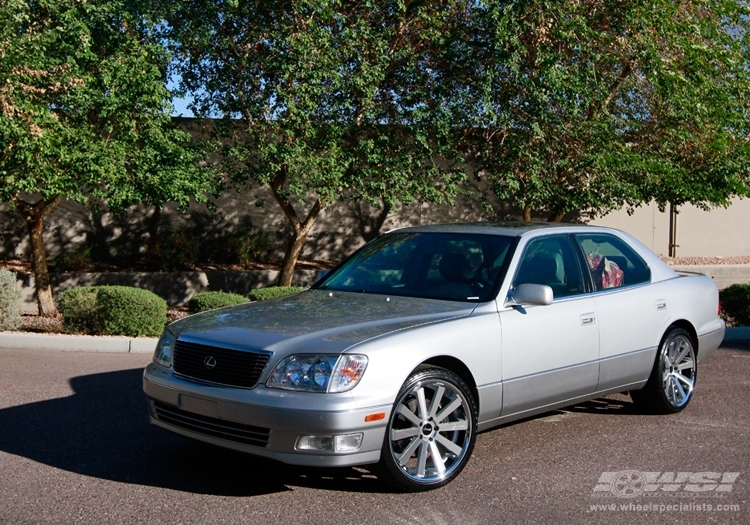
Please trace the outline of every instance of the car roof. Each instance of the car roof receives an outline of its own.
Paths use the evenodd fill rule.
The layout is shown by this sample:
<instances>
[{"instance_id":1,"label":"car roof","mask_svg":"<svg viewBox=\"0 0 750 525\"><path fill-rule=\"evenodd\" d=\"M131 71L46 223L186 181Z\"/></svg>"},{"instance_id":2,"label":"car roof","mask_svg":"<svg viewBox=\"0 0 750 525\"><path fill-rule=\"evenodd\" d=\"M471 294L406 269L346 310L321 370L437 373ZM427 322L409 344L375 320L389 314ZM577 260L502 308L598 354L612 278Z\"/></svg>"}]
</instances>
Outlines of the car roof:
<instances>
[{"instance_id":1,"label":"car roof","mask_svg":"<svg viewBox=\"0 0 750 525\"><path fill-rule=\"evenodd\" d=\"M529 232L541 230L547 230L551 231L558 230L562 233L566 231L579 231L583 230L594 231L613 231L608 228L579 224L561 223L506 221L507 222L483 222L467 223L435 224L405 227L392 230L387 233L398 232L462 233L491 234L517 237Z\"/></svg>"}]
</instances>

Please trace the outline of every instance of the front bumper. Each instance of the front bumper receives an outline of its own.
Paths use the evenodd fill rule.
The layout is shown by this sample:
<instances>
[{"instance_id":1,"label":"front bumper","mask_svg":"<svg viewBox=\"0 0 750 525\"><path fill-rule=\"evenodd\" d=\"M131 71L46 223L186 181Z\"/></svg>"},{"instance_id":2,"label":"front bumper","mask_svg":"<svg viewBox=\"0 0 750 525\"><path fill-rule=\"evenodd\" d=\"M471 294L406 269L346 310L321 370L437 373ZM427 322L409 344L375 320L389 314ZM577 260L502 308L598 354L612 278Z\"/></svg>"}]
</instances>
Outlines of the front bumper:
<instances>
[{"instance_id":1,"label":"front bumper","mask_svg":"<svg viewBox=\"0 0 750 525\"><path fill-rule=\"evenodd\" d=\"M205 384L177 377L171 370L152 363L146 367L143 377L143 389L148 399L151 422L155 425L188 437L220 446L297 465L330 467L372 464L378 462L392 406L357 408L348 394L321 394L269 389L262 385L250 390ZM363 433L362 445L356 452L302 451L295 448L299 436L332 436ZM365 415L385 412L385 419L373 422L365 422Z\"/></svg>"}]
</instances>

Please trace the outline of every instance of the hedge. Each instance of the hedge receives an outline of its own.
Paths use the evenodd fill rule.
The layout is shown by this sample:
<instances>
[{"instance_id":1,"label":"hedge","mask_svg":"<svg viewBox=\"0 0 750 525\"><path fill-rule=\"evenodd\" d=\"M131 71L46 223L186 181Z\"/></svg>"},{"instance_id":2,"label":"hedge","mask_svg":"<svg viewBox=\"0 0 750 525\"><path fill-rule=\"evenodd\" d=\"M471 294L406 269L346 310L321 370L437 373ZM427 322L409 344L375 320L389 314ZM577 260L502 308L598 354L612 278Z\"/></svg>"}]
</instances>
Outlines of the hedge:
<instances>
[{"instance_id":1,"label":"hedge","mask_svg":"<svg viewBox=\"0 0 750 525\"><path fill-rule=\"evenodd\" d=\"M254 301L261 301L297 293L305 289L304 287L295 287L269 287L252 290L249 294L249 298Z\"/></svg>"},{"instance_id":2,"label":"hedge","mask_svg":"<svg viewBox=\"0 0 750 525\"><path fill-rule=\"evenodd\" d=\"M166 301L148 290L123 286L97 286L96 307L100 333L107 335L123 335L133 337L143 336L150 337L159 337L162 333L166 324L167 306Z\"/></svg>"},{"instance_id":3,"label":"hedge","mask_svg":"<svg viewBox=\"0 0 750 525\"><path fill-rule=\"evenodd\" d=\"M219 291L199 292L188 301L188 310L190 314L201 312L222 307L240 304L247 303L248 299L241 295Z\"/></svg>"},{"instance_id":4,"label":"hedge","mask_svg":"<svg viewBox=\"0 0 750 525\"><path fill-rule=\"evenodd\" d=\"M750 284L734 284L720 291L720 297L722 316L726 321L734 326L750 326Z\"/></svg>"},{"instance_id":5,"label":"hedge","mask_svg":"<svg viewBox=\"0 0 750 525\"><path fill-rule=\"evenodd\" d=\"M149 291L137 288L122 286L85 286L63 291L58 298L58 305L63 316L63 325L68 332L95 335L113 335L159 337L163 331L166 324L167 305L166 301Z\"/></svg>"},{"instance_id":6,"label":"hedge","mask_svg":"<svg viewBox=\"0 0 750 525\"><path fill-rule=\"evenodd\" d=\"M18 286L16 274L6 270L0 270L0 330L15 330L20 326L21 322L20 309L21 311L21 292Z\"/></svg>"},{"instance_id":7,"label":"hedge","mask_svg":"<svg viewBox=\"0 0 750 525\"><path fill-rule=\"evenodd\" d=\"M58 297L58 305L60 312L63 316L63 326L67 332L73 333L94 334L99 334L98 317L96 307L97 291L97 287L93 286L82 286L61 292Z\"/></svg>"}]
</instances>

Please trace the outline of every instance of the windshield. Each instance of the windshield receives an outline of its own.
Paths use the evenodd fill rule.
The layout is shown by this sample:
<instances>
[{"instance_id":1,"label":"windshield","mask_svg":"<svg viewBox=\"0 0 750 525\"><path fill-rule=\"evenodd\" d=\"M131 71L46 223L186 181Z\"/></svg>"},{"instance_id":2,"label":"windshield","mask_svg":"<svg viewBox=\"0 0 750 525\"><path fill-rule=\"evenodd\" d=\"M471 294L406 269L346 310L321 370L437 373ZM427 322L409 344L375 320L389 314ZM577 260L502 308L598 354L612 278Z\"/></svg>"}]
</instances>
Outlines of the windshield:
<instances>
[{"instance_id":1,"label":"windshield","mask_svg":"<svg viewBox=\"0 0 750 525\"><path fill-rule=\"evenodd\" d=\"M482 302L493 298L504 276L514 238L494 235L451 233L393 233L381 237L370 243L354 254L337 269L314 287L325 290L410 296L460 301Z\"/></svg>"}]
</instances>

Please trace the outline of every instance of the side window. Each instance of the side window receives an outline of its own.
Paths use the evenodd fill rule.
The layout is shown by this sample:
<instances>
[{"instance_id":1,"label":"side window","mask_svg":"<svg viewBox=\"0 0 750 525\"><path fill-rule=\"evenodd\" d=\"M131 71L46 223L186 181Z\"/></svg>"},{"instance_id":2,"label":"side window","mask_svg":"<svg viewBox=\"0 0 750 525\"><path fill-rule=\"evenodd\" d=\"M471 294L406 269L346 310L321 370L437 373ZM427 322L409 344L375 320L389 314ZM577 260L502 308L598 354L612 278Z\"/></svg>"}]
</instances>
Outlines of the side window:
<instances>
[{"instance_id":1,"label":"side window","mask_svg":"<svg viewBox=\"0 0 750 525\"><path fill-rule=\"evenodd\" d=\"M555 236L543 237L532 240L526 247L520 264L513 282L513 286L528 283L548 285L552 288L554 298L560 298L584 293L583 281L579 264L569 237L565 235L557 235Z\"/></svg>"},{"instance_id":2,"label":"side window","mask_svg":"<svg viewBox=\"0 0 750 525\"><path fill-rule=\"evenodd\" d=\"M587 264L597 290L633 285L650 281L650 269L640 256L623 241L615 236L607 234L577 234L576 237L583 250Z\"/></svg>"}]
</instances>

